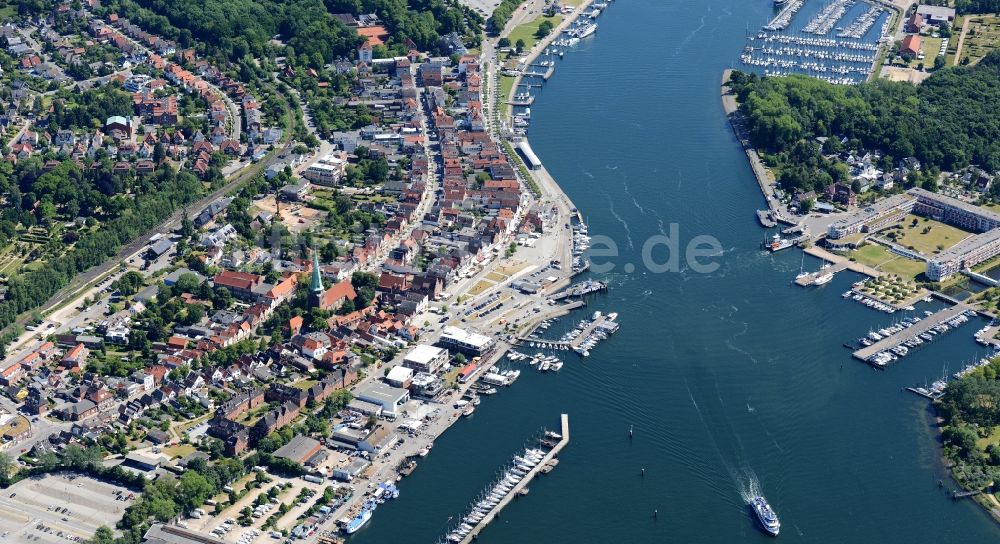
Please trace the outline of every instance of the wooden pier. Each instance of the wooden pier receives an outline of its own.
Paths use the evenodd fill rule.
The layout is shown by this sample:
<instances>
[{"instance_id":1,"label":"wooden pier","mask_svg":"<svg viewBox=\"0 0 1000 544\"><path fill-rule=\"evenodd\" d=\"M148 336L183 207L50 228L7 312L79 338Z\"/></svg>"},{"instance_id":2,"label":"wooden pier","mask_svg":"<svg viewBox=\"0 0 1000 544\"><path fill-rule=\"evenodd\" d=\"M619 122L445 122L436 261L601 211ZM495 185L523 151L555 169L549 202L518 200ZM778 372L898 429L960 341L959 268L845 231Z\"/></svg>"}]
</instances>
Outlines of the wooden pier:
<instances>
[{"instance_id":1,"label":"wooden pier","mask_svg":"<svg viewBox=\"0 0 1000 544\"><path fill-rule=\"evenodd\" d=\"M866 362L874 355L900 345L907 341L924 333L936 326L951 320L971 309L967 304L960 304L941 310L921 320L912 326L852 353L854 357Z\"/></svg>"},{"instance_id":2,"label":"wooden pier","mask_svg":"<svg viewBox=\"0 0 1000 544\"><path fill-rule=\"evenodd\" d=\"M553 462L561 450L568 444L570 437L568 415L564 413L561 417L561 439L543 458L536 466L532 468L490 512L461 540L461 544L467 544L476 539L481 531L498 516L500 511L524 490L534 477Z\"/></svg>"},{"instance_id":3,"label":"wooden pier","mask_svg":"<svg viewBox=\"0 0 1000 544\"><path fill-rule=\"evenodd\" d=\"M827 272L835 274L846 269L875 278L880 276L881 272L875 269L817 247L812 246L803 250L806 253L832 263L831 267L824 270ZM817 272L804 277L795 279L796 285L805 286L813 285L818 274Z\"/></svg>"},{"instance_id":4,"label":"wooden pier","mask_svg":"<svg viewBox=\"0 0 1000 544\"><path fill-rule=\"evenodd\" d=\"M795 280L795 284L803 287L813 285L818 277L826 273L835 274L848 268L848 262L839 262L817 272L811 273L805 276L796 278Z\"/></svg>"},{"instance_id":5,"label":"wooden pier","mask_svg":"<svg viewBox=\"0 0 1000 544\"><path fill-rule=\"evenodd\" d=\"M550 66L545 72L528 72L526 71L522 73L522 77L539 77L544 80L548 80L554 74L555 68L554 66Z\"/></svg>"}]
</instances>

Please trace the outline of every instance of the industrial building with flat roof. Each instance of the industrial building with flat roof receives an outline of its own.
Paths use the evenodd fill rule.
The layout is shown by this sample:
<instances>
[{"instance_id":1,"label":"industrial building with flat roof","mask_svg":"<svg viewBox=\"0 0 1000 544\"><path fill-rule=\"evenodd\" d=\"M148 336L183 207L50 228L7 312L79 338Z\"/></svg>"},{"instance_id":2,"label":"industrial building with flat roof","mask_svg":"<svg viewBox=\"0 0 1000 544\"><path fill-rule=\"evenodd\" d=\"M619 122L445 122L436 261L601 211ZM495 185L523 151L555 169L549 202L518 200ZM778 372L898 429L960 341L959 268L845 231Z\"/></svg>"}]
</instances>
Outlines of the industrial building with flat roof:
<instances>
[{"instance_id":1,"label":"industrial building with flat roof","mask_svg":"<svg viewBox=\"0 0 1000 544\"><path fill-rule=\"evenodd\" d=\"M396 388L380 382L375 382L365 385L357 389L355 393L355 397L360 400L380 405L383 414L396 415L399 408L409 400L409 393L406 389Z\"/></svg>"},{"instance_id":2,"label":"industrial building with flat roof","mask_svg":"<svg viewBox=\"0 0 1000 544\"><path fill-rule=\"evenodd\" d=\"M320 442L312 438L301 435L296 435L286 444L273 453L274 457L284 458L304 465L308 460L321 451L322 446Z\"/></svg>"}]
</instances>

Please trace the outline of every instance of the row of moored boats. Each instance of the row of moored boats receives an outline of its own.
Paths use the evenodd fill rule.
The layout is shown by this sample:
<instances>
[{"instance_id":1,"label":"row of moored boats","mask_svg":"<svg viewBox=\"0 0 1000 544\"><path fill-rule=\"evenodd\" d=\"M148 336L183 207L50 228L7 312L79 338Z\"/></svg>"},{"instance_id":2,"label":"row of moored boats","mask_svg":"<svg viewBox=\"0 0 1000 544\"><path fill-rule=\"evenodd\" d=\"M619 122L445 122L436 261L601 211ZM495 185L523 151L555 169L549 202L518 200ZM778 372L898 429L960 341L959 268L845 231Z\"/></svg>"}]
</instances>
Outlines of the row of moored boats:
<instances>
[{"instance_id":1,"label":"row of moored boats","mask_svg":"<svg viewBox=\"0 0 1000 544\"><path fill-rule=\"evenodd\" d=\"M515 456L509 465L503 472L500 477L487 488L473 504L457 526L447 534L447 542L461 542L491 513L536 466L544 460L545 454L543 450L535 448L528 448L520 455ZM558 434L549 432L555 438L562 438Z\"/></svg>"},{"instance_id":2,"label":"row of moored boats","mask_svg":"<svg viewBox=\"0 0 1000 544\"><path fill-rule=\"evenodd\" d=\"M868 358L868 362L880 367L907 355L909 350L933 341L936 337L968 322L975 313L970 310L931 327L886 350L877 353ZM913 326L922 319L915 316L906 318L896 324L876 331L870 331L867 336L859 340L862 345L869 346Z\"/></svg>"}]
</instances>

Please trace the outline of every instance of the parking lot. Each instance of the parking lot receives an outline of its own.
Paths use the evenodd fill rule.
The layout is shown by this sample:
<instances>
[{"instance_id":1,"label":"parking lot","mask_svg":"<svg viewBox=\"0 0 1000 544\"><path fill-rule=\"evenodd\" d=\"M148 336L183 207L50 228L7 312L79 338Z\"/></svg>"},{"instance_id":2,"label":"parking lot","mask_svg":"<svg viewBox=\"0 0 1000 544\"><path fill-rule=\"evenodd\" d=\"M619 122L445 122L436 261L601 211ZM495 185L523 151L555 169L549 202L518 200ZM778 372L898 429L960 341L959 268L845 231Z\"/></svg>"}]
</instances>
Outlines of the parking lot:
<instances>
[{"instance_id":1,"label":"parking lot","mask_svg":"<svg viewBox=\"0 0 1000 544\"><path fill-rule=\"evenodd\" d=\"M83 476L59 475L26 479L19 482L4 491L0 499L0 541L15 542L63 543L83 540L91 537L99 526L106 525L113 528L133 500L127 499L129 491L124 490L124 501L117 494L122 488Z\"/></svg>"},{"instance_id":2,"label":"parking lot","mask_svg":"<svg viewBox=\"0 0 1000 544\"><path fill-rule=\"evenodd\" d=\"M333 485L332 481L317 484L305 481L300 478L285 478L269 474L271 482L249 492L233 505L216 515L208 507L204 507L207 512L203 517L183 520L189 529L215 534L223 542L241 543L262 542L275 542L270 536L269 531L262 528L267 519L278 512L278 504L283 503L289 504L292 508L278 519L276 528L290 530L299 523L297 518L311 506L327 485ZM273 500L269 500L264 507L259 509L260 515L252 517L254 523L245 527L237 523L241 510L248 506L254 509L254 501L260 494L266 494L271 487L291 483L291 487L282 490ZM303 502L297 500L302 489L311 489L315 494Z\"/></svg>"}]
</instances>

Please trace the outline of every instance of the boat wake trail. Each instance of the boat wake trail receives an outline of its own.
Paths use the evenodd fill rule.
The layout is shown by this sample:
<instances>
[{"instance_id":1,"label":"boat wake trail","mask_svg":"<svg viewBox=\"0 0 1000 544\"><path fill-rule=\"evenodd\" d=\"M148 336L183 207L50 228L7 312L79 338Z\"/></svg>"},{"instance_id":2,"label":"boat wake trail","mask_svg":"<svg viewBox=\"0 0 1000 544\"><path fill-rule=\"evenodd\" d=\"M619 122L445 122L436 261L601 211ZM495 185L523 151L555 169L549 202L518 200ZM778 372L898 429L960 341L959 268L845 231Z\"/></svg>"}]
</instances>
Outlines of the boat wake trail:
<instances>
[{"instance_id":1,"label":"boat wake trail","mask_svg":"<svg viewBox=\"0 0 1000 544\"><path fill-rule=\"evenodd\" d=\"M683 47L687 45L694 36L698 34L705 26L706 15L703 15L700 20L700 25L696 28L684 38L675 50L674 55L675 57L678 56ZM709 6L708 13L711 13L711 6Z\"/></svg>"},{"instance_id":2,"label":"boat wake trail","mask_svg":"<svg viewBox=\"0 0 1000 544\"><path fill-rule=\"evenodd\" d=\"M749 505L755 497L762 495L759 481L756 475L752 469L744 466L740 472L734 473L734 477L739 485L741 498Z\"/></svg>"},{"instance_id":3,"label":"boat wake trail","mask_svg":"<svg viewBox=\"0 0 1000 544\"><path fill-rule=\"evenodd\" d=\"M620 222L625 230L626 238L628 245L630 249L634 249L633 241L631 235L631 231L629 226L627 222L615 211L613 202L607 193L605 193L605 197L608 198L609 210L612 216L619 222Z\"/></svg>"},{"instance_id":4,"label":"boat wake trail","mask_svg":"<svg viewBox=\"0 0 1000 544\"><path fill-rule=\"evenodd\" d=\"M647 211L642 205L641 206L635 197L630 191L627 176L622 175L623 188L625 193L631 200L635 207L645 216Z\"/></svg>"}]
</instances>

